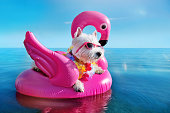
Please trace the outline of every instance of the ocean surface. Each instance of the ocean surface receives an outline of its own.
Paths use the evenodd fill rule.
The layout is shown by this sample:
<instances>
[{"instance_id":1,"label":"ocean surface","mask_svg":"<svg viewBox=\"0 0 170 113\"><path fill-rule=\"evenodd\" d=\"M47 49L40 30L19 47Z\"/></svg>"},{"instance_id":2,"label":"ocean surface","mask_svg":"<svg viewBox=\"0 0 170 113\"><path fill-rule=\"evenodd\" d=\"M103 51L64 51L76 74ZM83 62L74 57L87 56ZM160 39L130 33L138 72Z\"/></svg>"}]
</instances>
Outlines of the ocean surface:
<instances>
[{"instance_id":1,"label":"ocean surface","mask_svg":"<svg viewBox=\"0 0 170 113\"><path fill-rule=\"evenodd\" d=\"M103 112L110 113L170 113L170 49L105 49L105 56L108 62L109 67L108 68L112 76L113 82L111 89L107 92L103 94L95 96L76 99L44 99L31 97L20 94L16 92L15 87L15 80L18 75L23 71L31 67L32 61L26 52L25 48L19 49L14 48L8 49L1 48L0 51L0 113L54 113L52 112L61 113L99 113ZM51 49L54 50L59 50L66 51L66 49Z\"/></svg>"}]
</instances>

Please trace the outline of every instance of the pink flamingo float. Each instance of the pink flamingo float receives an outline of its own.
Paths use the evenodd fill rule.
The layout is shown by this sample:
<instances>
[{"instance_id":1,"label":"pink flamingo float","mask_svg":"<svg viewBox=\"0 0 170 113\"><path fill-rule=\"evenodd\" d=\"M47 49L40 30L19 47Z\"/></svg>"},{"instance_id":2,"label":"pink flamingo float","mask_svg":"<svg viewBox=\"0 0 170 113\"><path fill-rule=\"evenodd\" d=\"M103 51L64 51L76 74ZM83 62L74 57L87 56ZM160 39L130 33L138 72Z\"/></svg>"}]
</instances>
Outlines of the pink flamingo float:
<instances>
[{"instance_id":1,"label":"pink flamingo float","mask_svg":"<svg viewBox=\"0 0 170 113\"><path fill-rule=\"evenodd\" d=\"M34 71L31 69L26 70L19 75L16 80L15 85L17 91L22 94L36 97L47 98L76 98L94 95L100 94L105 92L109 90L111 86L112 82L112 79L110 74L108 70L107 69L108 65L106 60L105 57L99 60L97 63L104 71L104 73L100 75L96 74L93 75L92 79L91 79L87 81L82 81L84 84L85 91L80 93L81 92L75 92L72 87L75 83L78 78L79 74L79 72L76 66L73 61L63 55L66 52L58 51L53 51L48 49L40 43L32 33L28 31L26 34L24 42L25 47L27 51L30 56L35 62L36 65L43 73ZM109 36L110 30L110 22L108 18L104 15L98 12L94 11L85 11L76 16L72 24L71 30L72 38L78 26L79 27L83 30L85 26L91 25L95 27L97 31L101 33L101 37L99 41L103 47L106 44ZM44 72L47 76L43 75Z\"/></svg>"}]
</instances>

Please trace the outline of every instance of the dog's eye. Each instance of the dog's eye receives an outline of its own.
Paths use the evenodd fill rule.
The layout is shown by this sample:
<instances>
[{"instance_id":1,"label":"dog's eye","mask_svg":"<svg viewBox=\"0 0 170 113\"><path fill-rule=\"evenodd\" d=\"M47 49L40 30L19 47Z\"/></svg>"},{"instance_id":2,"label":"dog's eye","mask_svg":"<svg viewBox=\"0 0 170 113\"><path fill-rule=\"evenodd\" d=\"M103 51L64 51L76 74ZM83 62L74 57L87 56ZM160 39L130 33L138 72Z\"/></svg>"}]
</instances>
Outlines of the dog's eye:
<instances>
[{"instance_id":1,"label":"dog's eye","mask_svg":"<svg viewBox=\"0 0 170 113\"><path fill-rule=\"evenodd\" d=\"M104 23L100 25L100 29L103 30L105 30L107 28L107 24L105 23Z\"/></svg>"},{"instance_id":2,"label":"dog's eye","mask_svg":"<svg viewBox=\"0 0 170 113\"><path fill-rule=\"evenodd\" d=\"M91 43L87 43L87 48L93 48L95 46Z\"/></svg>"}]
</instances>

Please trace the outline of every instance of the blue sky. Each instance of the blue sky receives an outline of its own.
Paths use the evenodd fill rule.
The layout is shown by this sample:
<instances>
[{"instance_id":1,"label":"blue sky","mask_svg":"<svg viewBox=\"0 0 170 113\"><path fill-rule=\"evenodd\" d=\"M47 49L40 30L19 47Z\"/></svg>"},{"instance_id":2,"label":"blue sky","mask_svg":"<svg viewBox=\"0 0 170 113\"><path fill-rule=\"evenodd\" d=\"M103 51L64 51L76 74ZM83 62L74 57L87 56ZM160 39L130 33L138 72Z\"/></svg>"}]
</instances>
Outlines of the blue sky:
<instances>
[{"instance_id":1,"label":"blue sky","mask_svg":"<svg viewBox=\"0 0 170 113\"><path fill-rule=\"evenodd\" d=\"M166 0L87 0L83 1L79 0L20 0L1 0L0 3L0 48L20 48L24 47L23 42L26 31L30 31L34 33L38 40L44 45L49 48L67 48L70 46L72 38L71 37L71 23L75 16L80 13L87 10L92 11L97 11L102 13L109 17L111 24L111 32L108 44L104 47L113 48L170 48L170 1ZM87 33L92 33L95 29L92 27L88 27L83 31Z\"/></svg>"}]
</instances>

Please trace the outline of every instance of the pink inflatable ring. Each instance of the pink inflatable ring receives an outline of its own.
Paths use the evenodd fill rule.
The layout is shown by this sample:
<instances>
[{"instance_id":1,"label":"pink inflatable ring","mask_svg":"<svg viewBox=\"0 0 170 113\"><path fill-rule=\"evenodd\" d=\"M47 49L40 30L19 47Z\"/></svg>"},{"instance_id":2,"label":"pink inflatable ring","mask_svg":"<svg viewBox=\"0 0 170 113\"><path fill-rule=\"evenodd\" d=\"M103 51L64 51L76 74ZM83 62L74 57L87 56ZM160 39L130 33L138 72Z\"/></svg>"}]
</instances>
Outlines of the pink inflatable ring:
<instances>
[{"instance_id":1,"label":"pink inflatable ring","mask_svg":"<svg viewBox=\"0 0 170 113\"><path fill-rule=\"evenodd\" d=\"M42 72L37 72L30 69L23 72L18 76L16 80L15 85L17 91L22 94L36 97L47 98L76 98L95 95L103 93L109 90L111 86L112 82L112 79L110 74L108 70L107 69L108 65L106 60L105 57L99 60L97 63L104 71L104 73L99 75L100 74L94 74L92 78L87 81L81 81L84 83L84 87L85 91L83 92L75 92L73 88L72 87L75 83L79 76L79 72L74 62L70 59L64 56L62 51L52 51L48 49L39 42L32 33L28 31L25 38L24 43L26 49L31 58L34 60L36 65ZM99 25L104 23L107 27L105 32L101 33L101 39L99 40L107 40L109 35L110 28L110 24L108 18L102 14L94 11L85 11L77 16L74 20L72 26L72 34L77 25L83 29L83 28L88 25L92 25L96 27L96 28L100 27ZM86 17L88 17L88 22L86 22ZM95 24L90 23L95 20ZM74 24L76 23L80 22L79 23L81 24ZM83 22L87 24L82 24ZM84 17L84 20L81 18Z\"/></svg>"}]
</instances>

